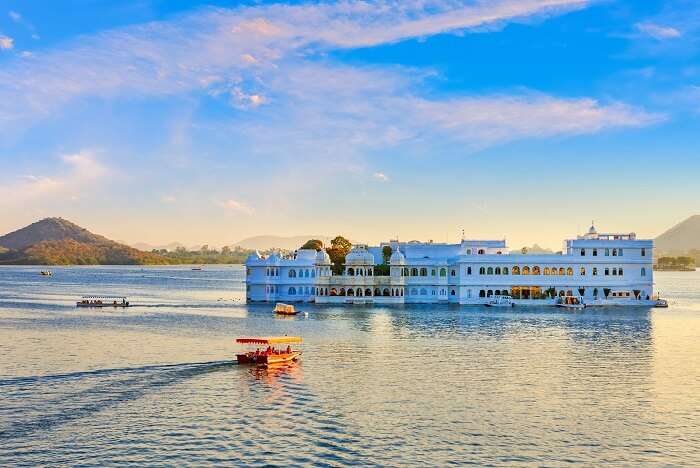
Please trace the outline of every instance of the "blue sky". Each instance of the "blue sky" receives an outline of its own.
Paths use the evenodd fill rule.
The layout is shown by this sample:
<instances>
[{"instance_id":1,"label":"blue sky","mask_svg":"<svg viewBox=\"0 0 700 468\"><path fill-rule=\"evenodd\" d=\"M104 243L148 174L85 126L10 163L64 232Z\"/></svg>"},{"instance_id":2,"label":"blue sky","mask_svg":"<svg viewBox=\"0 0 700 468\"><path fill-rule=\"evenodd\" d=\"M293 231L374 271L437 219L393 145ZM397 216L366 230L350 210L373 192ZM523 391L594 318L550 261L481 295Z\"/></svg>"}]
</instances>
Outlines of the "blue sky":
<instances>
[{"instance_id":1,"label":"blue sky","mask_svg":"<svg viewBox=\"0 0 700 468\"><path fill-rule=\"evenodd\" d=\"M353 239L374 242L392 237L456 241L462 228L473 238L507 238L513 247L535 243L558 248L562 239L584 230L593 218L601 230L632 231L651 237L699 210L700 4L694 1L497 0L489 1L430 0L313 2L147 1L69 0L47 8L45 1L6 0L0 4L0 232L6 232L45 216L63 216L107 236L129 242L229 244L253 234L343 234Z\"/></svg>"}]
</instances>

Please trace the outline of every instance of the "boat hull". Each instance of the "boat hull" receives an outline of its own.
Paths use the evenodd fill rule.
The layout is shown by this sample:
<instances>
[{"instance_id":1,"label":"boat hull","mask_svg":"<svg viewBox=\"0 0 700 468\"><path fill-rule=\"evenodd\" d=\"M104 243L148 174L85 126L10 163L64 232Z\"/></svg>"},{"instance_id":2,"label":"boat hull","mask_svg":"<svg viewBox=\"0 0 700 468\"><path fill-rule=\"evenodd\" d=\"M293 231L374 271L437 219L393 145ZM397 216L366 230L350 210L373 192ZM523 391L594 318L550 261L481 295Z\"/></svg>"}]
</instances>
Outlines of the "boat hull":
<instances>
[{"instance_id":1,"label":"boat hull","mask_svg":"<svg viewBox=\"0 0 700 468\"><path fill-rule=\"evenodd\" d=\"M256 356L245 353L236 355L238 364L259 365L271 365L296 361L302 355L301 351L294 351L290 353L267 355L260 355Z\"/></svg>"}]
</instances>

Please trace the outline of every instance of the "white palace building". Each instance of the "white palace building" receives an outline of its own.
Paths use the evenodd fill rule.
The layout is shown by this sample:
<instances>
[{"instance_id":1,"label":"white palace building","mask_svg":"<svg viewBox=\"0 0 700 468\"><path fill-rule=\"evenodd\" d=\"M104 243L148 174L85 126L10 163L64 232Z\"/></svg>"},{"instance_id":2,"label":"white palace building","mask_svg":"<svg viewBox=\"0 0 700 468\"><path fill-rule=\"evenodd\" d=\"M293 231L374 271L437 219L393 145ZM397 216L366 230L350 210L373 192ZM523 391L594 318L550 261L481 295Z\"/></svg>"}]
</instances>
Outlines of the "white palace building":
<instances>
[{"instance_id":1,"label":"white palace building","mask_svg":"<svg viewBox=\"0 0 700 468\"><path fill-rule=\"evenodd\" d=\"M407 242L391 241L375 247L355 244L347 256L341 274L332 274L330 258L326 252L300 249L288 256L252 254L246 261L247 301L252 302L313 302L321 304L368 303L383 304L428 303L484 304L497 295L510 295L517 305L553 305L560 296L580 296L587 305L653 305L653 241L637 239L634 233L599 234L592 225L587 234L566 241L566 248L561 254L529 255L510 253L504 240L464 240L456 244L411 241ZM386 267L383 253L386 246L391 247L391 254Z\"/></svg>"}]
</instances>

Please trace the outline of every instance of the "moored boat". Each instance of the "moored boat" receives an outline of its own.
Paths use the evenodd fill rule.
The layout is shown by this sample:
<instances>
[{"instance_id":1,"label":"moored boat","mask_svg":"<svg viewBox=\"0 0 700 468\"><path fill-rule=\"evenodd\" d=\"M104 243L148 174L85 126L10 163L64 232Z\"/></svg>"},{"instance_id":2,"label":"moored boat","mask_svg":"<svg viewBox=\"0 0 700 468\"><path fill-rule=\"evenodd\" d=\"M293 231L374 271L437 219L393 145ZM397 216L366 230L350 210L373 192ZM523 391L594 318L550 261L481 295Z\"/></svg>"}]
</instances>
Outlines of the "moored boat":
<instances>
[{"instance_id":1,"label":"moored boat","mask_svg":"<svg viewBox=\"0 0 700 468\"><path fill-rule=\"evenodd\" d=\"M93 308L114 307L125 308L130 307L130 304L126 297L116 296L83 296L80 301L75 302L77 307Z\"/></svg>"},{"instance_id":2,"label":"moored boat","mask_svg":"<svg viewBox=\"0 0 700 468\"><path fill-rule=\"evenodd\" d=\"M505 295L496 295L488 301L484 306L491 307L507 307L509 308L514 306L514 304L511 296Z\"/></svg>"},{"instance_id":3,"label":"moored boat","mask_svg":"<svg viewBox=\"0 0 700 468\"><path fill-rule=\"evenodd\" d=\"M42 270L41 272L40 270L40 275L43 276L51 276L53 275L52 271L48 270Z\"/></svg>"},{"instance_id":4,"label":"moored boat","mask_svg":"<svg viewBox=\"0 0 700 468\"><path fill-rule=\"evenodd\" d=\"M273 311L274 313L282 315L295 315L299 313L300 312L295 309L294 305L287 304L283 303L277 303L274 308Z\"/></svg>"},{"instance_id":5,"label":"moored boat","mask_svg":"<svg viewBox=\"0 0 700 468\"><path fill-rule=\"evenodd\" d=\"M555 305L561 307L571 309L583 309L586 307L585 304L580 296L563 296L558 299Z\"/></svg>"},{"instance_id":6,"label":"moored boat","mask_svg":"<svg viewBox=\"0 0 700 468\"><path fill-rule=\"evenodd\" d=\"M248 364L265 366L296 361L302 354L301 350L295 350L291 348L291 344L301 344L303 341L301 337L287 336L280 336L276 337L251 337L237 338L236 342L240 344L259 346L253 351L249 351L242 353L236 354L238 364ZM261 345L267 347L263 350L259 349ZM280 345L280 349L275 347Z\"/></svg>"}]
</instances>

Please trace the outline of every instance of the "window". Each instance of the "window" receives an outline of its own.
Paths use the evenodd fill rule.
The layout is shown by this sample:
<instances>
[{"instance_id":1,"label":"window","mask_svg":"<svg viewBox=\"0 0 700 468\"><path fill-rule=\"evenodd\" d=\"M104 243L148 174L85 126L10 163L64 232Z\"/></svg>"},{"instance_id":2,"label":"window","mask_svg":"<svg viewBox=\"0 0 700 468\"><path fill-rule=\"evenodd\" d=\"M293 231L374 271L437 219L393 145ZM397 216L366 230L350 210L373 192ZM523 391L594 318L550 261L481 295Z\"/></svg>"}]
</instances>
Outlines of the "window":
<instances>
[{"instance_id":1,"label":"window","mask_svg":"<svg viewBox=\"0 0 700 468\"><path fill-rule=\"evenodd\" d=\"M492 267L488 267L487 270L487 274L489 275L493 275L493 269Z\"/></svg>"},{"instance_id":2,"label":"window","mask_svg":"<svg viewBox=\"0 0 700 468\"><path fill-rule=\"evenodd\" d=\"M529 275L530 273L530 268L527 266L526 266L522 268L522 274L525 275Z\"/></svg>"},{"instance_id":3,"label":"window","mask_svg":"<svg viewBox=\"0 0 700 468\"><path fill-rule=\"evenodd\" d=\"M612 252L612 256L617 256L617 249L613 249Z\"/></svg>"},{"instance_id":4,"label":"window","mask_svg":"<svg viewBox=\"0 0 700 468\"><path fill-rule=\"evenodd\" d=\"M619 268L618 270L618 274L619 276L623 276L623 268Z\"/></svg>"},{"instance_id":5,"label":"window","mask_svg":"<svg viewBox=\"0 0 700 468\"><path fill-rule=\"evenodd\" d=\"M418 290L416 288L412 288L414 289L411 289L411 295L418 295Z\"/></svg>"},{"instance_id":6,"label":"window","mask_svg":"<svg viewBox=\"0 0 700 468\"><path fill-rule=\"evenodd\" d=\"M609 276L610 273L609 268L605 268L604 272L605 276Z\"/></svg>"},{"instance_id":7,"label":"window","mask_svg":"<svg viewBox=\"0 0 700 468\"><path fill-rule=\"evenodd\" d=\"M486 294L485 290L480 290L479 295L479 297L483 298L487 295Z\"/></svg>"},{"instance_id":8,"label":"window","mask_svg":"<svg viewBox=\"0 0 700 468\"><path fill-rule=\"evenodd\" d=\"M501 274L501 269L500 267L496 267L494 271L494 274L499 275Z\"/></svg>"},{"instance_id":9,"label":"window","mask_svg":"<svg viewBox=\"0 0 700 468\"><path fill-rule=\"evenodd\" d=\"M503 275L508 275L508 268L506 267L504 267L502 271Z\"/></svg>"},{"instance_id":10,"label":"window","mask_svg":"<svg viewBox=\"0 0 700 468\"><path fill-rule=\"evenodd\" d=\"M562 267L560 267L559 270L559 274L560 276L564 276L566 273L565 274L565 269Z\"/></svg>"},{"instance_id":11,"label":"window","mask_svg":"<svg viewBox=\"0 0 700 468\"><path fill-rule=\"evenodd\" d=\"M512 274L515 275L519 275L520 273L520 268L517 266L513 266L512 269Z\"/></svg>"},{"instance_id":12,"label":"window","mask_svg":"<svg viewBox=\"0 0 700 468\"><path fill-rule=\"evenodd\" d=\"M468 249L466 253L468 254L466 255L470 255L472 254L472 250L470 249Z\"/></svg>"},{"instance_id":13,"label":"window","mask_svg":"<svg viewBox=\"0 0 700 468\"><path fill-rule=\"evenodd\" d=\"M472 274L472 269L473 268L469 267L467 269L467 274L470 275Z\"/></svg>"},{"instance_id":14,"label":"window","mask_svg":"<svg viewBox=\"0 0 700 468\"><path fill-rule=\"evenodd\" d=\"M290 287L288 290L288 294L291 295L296 295L296 288L294 287Z\"/></svg>"},{"instance_id":15,"label":"window","mask_svg":"<svg viewBox=\"0 0 700 468\"><path fill-rule=\"evenodd\" d=\"M581 256L585 256L585 249L581 248L583 249L580 249L580 254Z\"/></svg>"},{"instance_id":16,"label":"window","mask_svg":"<svg viewBox=\"0 0 700 468\"><path fill-rule=\"evenodd\" d=\"M585 276L586 274L586 269L583 267L581 267L580 270L580 274L581 276Z\"/></svg>"},{"instance_id":17,"label":"window","mask_svg":"<svg viewBox=\"0 0 700 468\"><path fill-rule=\"evenodd\" d=\"M643 266L641 269L641 276L644 277L646 276L646 270Z\"/></svg>"},{"instance_id":18,"label":"window","mask_svg":"<svg viewBox=\"0 0 700 468\"><path fill-rule=\"evenodd\" d=\"M445 277L446 275L446 270L445 268L441 268L439 273L440 277ZM471 272L468 273L471 274Z\"/></svg>"},{"instance_id":19,"label":"window","mask_svg":"<svg viewBox=\"0 0 700 468\"><path fill-rule=\"evenodd\" d=\"M436 276L436 271L437 270L433 269L431 271L431 276Z\"/></svg>"},{"instance_id":20,"label":"window","mask_svg":"<svg viewBox=\"0 0 700 468\"><path fill-rule=\"evenodd\" d=\"M347 270L347 274L350 276L354 276L355 275L355 271L352 267Z\"/></svg>"},{"instance_id":21,"label":"window","mask_svg":"<svg viewBox=\"0 0 700 468\"><path fill-rule=\"evenodd\" d=\"M420 271L420 276L427 276L427 268L421 268Z\"/></svg>"},{"instance_id":22,"label":"window","mask_svg":"<svg viewBox=\"0 0 700 468\"><path fill-rule=\"evenodd\" d=\"M293 269L291 269L290 271L289 269L288 276L291 278L295 278L296 276L296 271Z\"/></svg>"},{"instance_id":23,"label":"window","mask_svg":"<svg viewBox=\"0 0 700 468\"><path fill-rule=\"evenodd\" d=\"M479 272L480 275L484 275L486 274L486 270L485 267L480 267Z\"/></svg>"},{"instance_id":24,"label":"window","mask_svg":"<svg viewBox=\"0 0 700 468\"><path fill-rule=\"evenodd\" d=\"M647 249L643 248L641 250L641 256L646 256L646 250Z\"/></svg>"},{"instance_id":25,"label":"window","mask_svg":"<svg viewBox=\"0 0 700 468\"><path fill-rule=\"evenodd\" d=\"M618 249L618 256L623 256L623 249Z\"/></svg>"},{"instance_id":26,"label":"window","mask_svg":"<svg viewBox=\"0 0 700 468\"><path fill-rule=\"evenodd\" d=\"M418 269L416 268L412 268L411 271L411 276L418 276Z\"/></svg>"},{"instance_id":27,"label":"window","mask_svg":"<svg viewBox=\"0 0 700 468\"><path fill-rule=\"evenodd\" d=\"M543 274L546 275L550 275L550 271L549 267L545 267L543 271Z\"/></svg>"},{"instance_id":28,"label":"window","mask_svg":"<svg viewBox=\"0 0 700 468\"><path fill-rule=\"evenodd\" d=\"M453 297L456 293L454 289L452 289L450 294L451 294Z\"/></svg>"},{"instance_id":29,"label":"window","mask_svg":"<svg viewBox=\"0 0 700 468\"><path fill-rule=\"evenodd\" d=\"M455 276L456 275L456 271L454 270L455 269L451 270L451 276Z\"/></svg>"},{"instance_id":30,"label":"window","mask_svg":"<svg viewBox=\"0 0 700 468\"><path fill-rule=\"evenodd\" d=\"M425 288L421 288L420 293L421 296L423 296L427 295L427 290Z\"/></svg>"},{"instance_id":31,"label":"window","mask_svg":"<svg viewBox=\"0 0 700 468\"><path fill-rule=\"evenodd\" d=\"M593 256L597 256L598 254L597 249L593 249L592 254Z\"/></svg>"},{"instance_id":32,"label":"window","mask_svg":"<svg viewBox=\"0 0 700 468\"><path fill-rule=\"evenodd\" d=\"M568 267L567 270L567 275L569 276L573 276L573 269L572 267Z\"/></svg>"},{"instance_id":33,"label":"window","mask_svg":"<svg viewBox=\"0 0 700 468\"><path fill-rule=\"evenodd\" d=\"M617 268L613 268L612 270L612 274L613 276L617 276Z\"/></svg>"},{"instance_id":34,"label":"window","mask_svg":"<svg viewBox=\"0 0 700 468\"><path fill-rule=\"evenodd\" d=\"M532 275L540 275L541 273L541 271L539 266L534 266L532 269Z\"/></svg>"},{"instance_id":35,"label":"window","mask_svg":"<svg viewBox=\"0 0 700 468\"><path fill-rule=\"evenodd\" d=\"M479 249L478 252L479 255L481 255L485 254L485 250L483 249Z\"/></svg>"},{"instance_id":36,"label":"window","mask_svg":"<svg viewBox=\"0 0 700 468\"><path fill-rule=\"evenodd\" d=\"M311 273L311 277L314 278L316 276L315 271L316 270L312 270Z\"/></svg>"},{"instance_id":37,"label":"window","mask_svg":"<svg viewBox=\"0 0 700 468\"><path fill-rule=\"evenodd\" d=\"M610 250L611 249L607 248L605 250L605 256L609 256L610 254Z\"/></svg>"},{"instance_id":38,"label":"window","mask_svg":"<svg viewBox=\"0 0 700 468\"><path fill-rule=\"evenodd\" d=\"M595 266L592 270L592 274L593 276L597 276L598 272L597 268Z\"/></svg>"}]
</instances>

